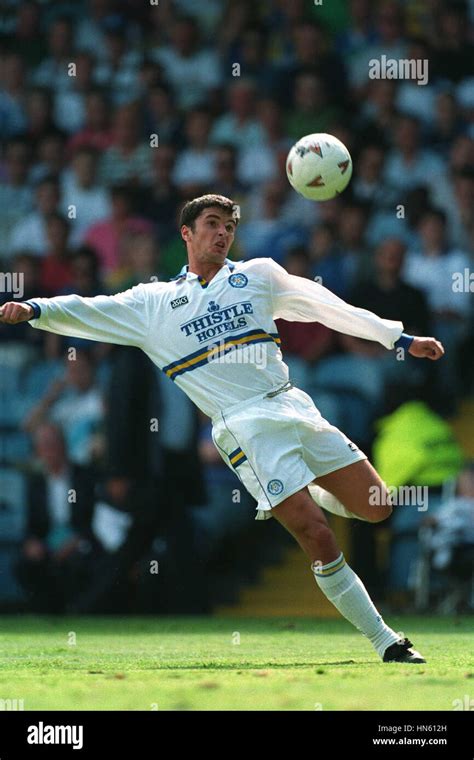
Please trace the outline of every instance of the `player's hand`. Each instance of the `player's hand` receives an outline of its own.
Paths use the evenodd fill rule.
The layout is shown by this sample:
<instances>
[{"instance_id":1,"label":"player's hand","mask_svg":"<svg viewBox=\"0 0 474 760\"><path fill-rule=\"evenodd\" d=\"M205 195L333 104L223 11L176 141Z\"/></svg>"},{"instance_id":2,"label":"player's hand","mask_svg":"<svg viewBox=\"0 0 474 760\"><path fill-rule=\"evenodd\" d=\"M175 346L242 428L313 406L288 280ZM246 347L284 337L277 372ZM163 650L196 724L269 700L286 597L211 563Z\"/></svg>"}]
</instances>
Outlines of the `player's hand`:
<instances>
[{"instance_id":1,"label":"player's hand","mask_svg":"<svg viewBox=\"0 0 474 760\"><path fill-rule=\"evenodd\" d=\"M33 308L28 304L13 301L5 303L0 309L0 323L14 325L22 322L27 321L33 317Z\"/></svg>"},{"instance_id":2,"label":"player's hand","mask_svg":"<svg viewBox=\"0 0 474 760\"><path fill-rule=\"evenodd\" d=\"M443 356L445 352L441 342L432 337L414 337L414 338L408 350L410 354L418 358L428 358L432 360L437 360Z\"/></svg>"}]
</instances>

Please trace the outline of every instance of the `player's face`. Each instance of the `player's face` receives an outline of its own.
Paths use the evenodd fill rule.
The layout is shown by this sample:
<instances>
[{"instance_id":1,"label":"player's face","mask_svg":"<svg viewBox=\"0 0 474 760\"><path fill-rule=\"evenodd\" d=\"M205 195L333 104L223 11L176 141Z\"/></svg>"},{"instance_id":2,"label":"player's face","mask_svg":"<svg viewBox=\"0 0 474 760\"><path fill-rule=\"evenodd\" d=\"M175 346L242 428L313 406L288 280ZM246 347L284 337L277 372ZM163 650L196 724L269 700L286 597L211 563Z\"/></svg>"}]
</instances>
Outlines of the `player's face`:
<instances>
[{"instance_id":1,"label":"player's face","mask_svg":"<svg viewBox=\"0 0 474 760\"><path fill-rule=\"evenodd\" d=\"M202 261L223 264L234 239L236 225L231 214L216 207L212 207L204 210L195 221L193 230L189 227L183 226L181 231L184 239L188 245L188 252Z\"/></svg>"}]
</instances>

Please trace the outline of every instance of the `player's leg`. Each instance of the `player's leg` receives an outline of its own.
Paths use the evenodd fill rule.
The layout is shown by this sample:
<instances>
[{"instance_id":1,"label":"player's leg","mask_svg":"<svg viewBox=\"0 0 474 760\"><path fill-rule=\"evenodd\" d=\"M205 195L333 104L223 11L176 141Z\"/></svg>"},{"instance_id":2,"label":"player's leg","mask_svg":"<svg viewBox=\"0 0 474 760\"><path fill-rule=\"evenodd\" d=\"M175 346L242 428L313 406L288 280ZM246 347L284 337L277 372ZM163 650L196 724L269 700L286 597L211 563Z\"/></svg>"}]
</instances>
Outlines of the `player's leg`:
<instances>
[{"instance_id":1,"label":"player's leg","mask_svg":"<svg viewBox=\"0 0 474 760\"><path fill-rule=\"evenodd\" d=\"M326 510L342 516L355 518L370 522L379 522L389 517L392 511L392 505L390 495L386 486L371 463L365 459L355 462L328 474L316 478L309 487L310 494L314 501Z\"/></svg>"},{"instance_id":2,"label":"player's leg","mask_svg":"<svg viewBox=\"0 0 474 760\"><path fill-rule=\"evenodd\" d=\"M312 563L320 563L324 564L331 563L339 557L341 552L333 532L329 525L322 511L310 497L306 487L286 499L271 510L273 515L293 536L307 555Z\"/></svg>"},{"instance_id":3,"label":"player's leg","mask_svg":"<svg viewBox=\"0 0 474 760\"><path fill-rule=\"evenodd\" d=\"M361 580L346 563L343 555L338 546L334 535L321 510L314 502L307 487L286 499L272 509L272 514L295 538L310 560L313 573L318 586L344 617L362 632L370 641L382 659L391 647L395 647L397 660L407 662L424 662L423 657L410 649L411 643L399 647L400 636L386 625L369 596Z\"/></svg>"}]
</instances>

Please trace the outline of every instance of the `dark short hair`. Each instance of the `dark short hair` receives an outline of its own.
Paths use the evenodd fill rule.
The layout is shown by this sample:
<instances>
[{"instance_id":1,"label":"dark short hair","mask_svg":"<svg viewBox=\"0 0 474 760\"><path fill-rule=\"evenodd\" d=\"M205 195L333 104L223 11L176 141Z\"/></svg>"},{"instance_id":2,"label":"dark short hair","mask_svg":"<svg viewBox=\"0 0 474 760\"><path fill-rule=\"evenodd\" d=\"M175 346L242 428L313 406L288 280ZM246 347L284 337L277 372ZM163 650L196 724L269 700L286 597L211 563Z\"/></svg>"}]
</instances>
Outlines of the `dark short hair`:
<instances>
[{"instance_id":1,"label":"dark short hair","mask_svg":"<svg viewBox=\"0 0 474 760\"><path fill-rule=\"evenodd\" d=\"M224 196L217 194L206 194L187 202L182 208L180 216L180 227L183 225L187 226L194 230L194 222L206 208L217 207L222 210L227 212L232 215L236 224L238 224L240 217L240 210L238 205L232 200Z\"/></svg>"}]
</instances>

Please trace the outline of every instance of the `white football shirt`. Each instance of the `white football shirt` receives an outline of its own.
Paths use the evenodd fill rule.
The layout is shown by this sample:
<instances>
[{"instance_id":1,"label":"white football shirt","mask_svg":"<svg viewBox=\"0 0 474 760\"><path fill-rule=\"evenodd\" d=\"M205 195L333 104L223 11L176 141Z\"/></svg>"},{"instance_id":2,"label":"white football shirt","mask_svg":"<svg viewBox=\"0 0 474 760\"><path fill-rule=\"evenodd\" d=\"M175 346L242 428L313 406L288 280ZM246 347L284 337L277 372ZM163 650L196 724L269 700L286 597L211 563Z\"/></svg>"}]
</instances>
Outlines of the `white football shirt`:
<instances>
[{"instance_id":1,"label":"white football shirt","mask_svg":"<svg viewBox=\"0 0 474 760\"><path fill-rule=\"evenodd\" d=\"M173 281L140 284L114 296L83 297L74 295L32 299L41 309L40 317L29 321L33 327L64 335L141 348L158 367L181 388L204 413L212 417L239 402L276 389L289 381L289 371L283 360L275 318L304 322L316 321L345 334L378 342L391 350L403 331L403 322L384 319L364 309L350 305L316 282L290 274L270 258L258 258L247 262L226 262L209 283L185 268Z\"/></svg>"}]
</instances>

